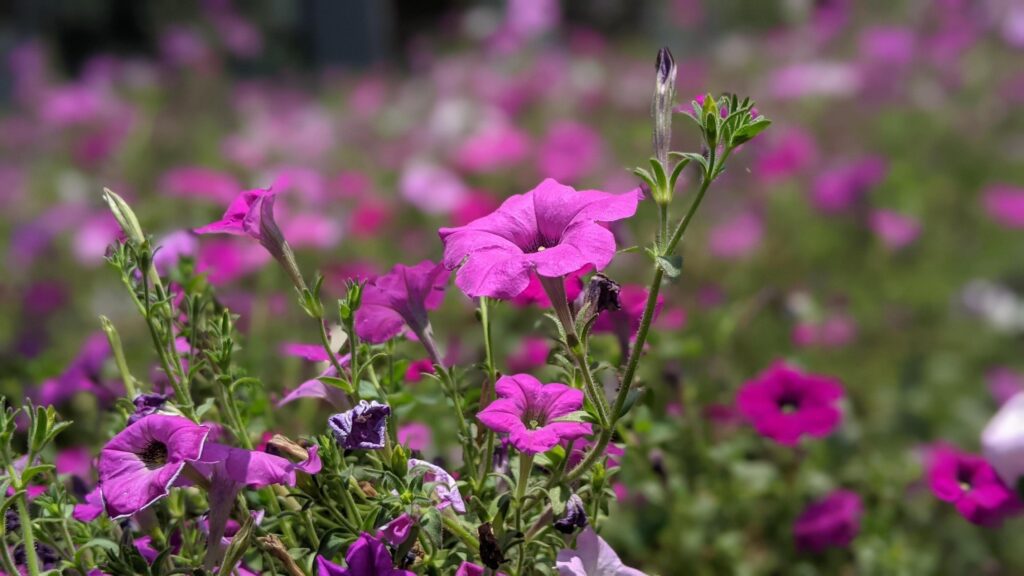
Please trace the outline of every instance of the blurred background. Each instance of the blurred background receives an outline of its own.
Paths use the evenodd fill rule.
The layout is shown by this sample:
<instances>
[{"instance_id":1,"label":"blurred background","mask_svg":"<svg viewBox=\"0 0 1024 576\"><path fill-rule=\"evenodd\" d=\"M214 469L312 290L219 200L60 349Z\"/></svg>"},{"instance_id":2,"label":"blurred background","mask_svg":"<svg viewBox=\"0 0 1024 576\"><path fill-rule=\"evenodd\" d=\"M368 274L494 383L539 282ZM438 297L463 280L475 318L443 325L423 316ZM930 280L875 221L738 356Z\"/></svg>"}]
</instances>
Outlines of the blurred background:
<instances>
[{"instance_id":1,"label":"blurred background","mask_svg":"<svg viewBox=\"0 0 1024 576\"><path fill-rule=\"evenodd\" d=\"M693 573L768 573L788 565L787 573L1022 573L1024 553L1004 532L983 532L936 504L921 481L920 450L939 440L976 451L979 430L1001 401L1023 387L1024 281L1024 3L1018 0L615 0L401 1L357 0L146 2L129 1L9 0L0 5L0 393L57 404L76 421L76 441L94 445L104 437L104 410L121 391L96 317L108 315L121 332L135 373L159 382L144 327L103 257L118 228L99 198L104 185L127 197L170 261L196 267L241 320L244 364L280 396L316 371L308 362L278 352L283 343L316 341L283 276L259 246L243 238L196 236L189 230L217 219L239 190L275 183L283 191L277 217L306 274L323 270L329 295L337 296L344 281L441 255L436 228L470 221L549 176L577 187L621 192L638 185L630 170L651 156L649 112L657 48L669 45L679 65L675 150L699 151L698 133L684 117L691 99L706 92L750 95L774 126L735 154L685 242L683 276L670 289L651 344L648 393L622 463L625 482L608 536L629 562L671 575L682 558L701 558ZM736 439L732 398L737 387L779 357L843 379L849 394L843 431L806 455L810 470L797 481L805 494L844 484L862 491L869 511L854 547L835 556L797 560L790 551L758 546L790 527L758 503L781 496L778 470L751 459L749 439ZM540 317L501 307L497 344L507 369L541 371L549 348L536 341ZM456 359L469 365L480 358L471 305L453 288L433 325ZM697 440L722 441L711 463L733 490L698 491L683 482L688 447ZM395 408L401 418L433 422L438 453L450 436L436 406L424 406L411 394ZM643 252L620 256L609 273L625 285L648 282ZM649 242L654 211L646 204L633 222L616 230L622 247ZM327 408L303 403L276 414L277 426L297 432ZM420 395L431 386L410 369L410 388ZM681 205L692 196L692 178L677 191ZM615 339L596 344L615 359ZM729 507L713 500L730 493Z\"/></svg>"}]
</instances>

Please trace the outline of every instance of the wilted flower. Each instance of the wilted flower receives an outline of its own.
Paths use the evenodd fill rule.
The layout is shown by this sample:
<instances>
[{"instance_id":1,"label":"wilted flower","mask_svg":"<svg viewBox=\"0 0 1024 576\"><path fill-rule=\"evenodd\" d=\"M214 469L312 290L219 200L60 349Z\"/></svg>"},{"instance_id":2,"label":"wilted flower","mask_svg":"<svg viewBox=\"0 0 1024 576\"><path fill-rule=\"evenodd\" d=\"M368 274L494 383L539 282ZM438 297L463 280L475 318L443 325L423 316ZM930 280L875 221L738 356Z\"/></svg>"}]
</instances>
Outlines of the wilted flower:
<instances>
[{"instance_id":1,"label":"wilted flower","mask_svg":"<svg viewBox=\"0 0 1024 576\"><path fill-rule=\"evenodd\" d=\"M356 330L359 337L372 343L380 343L396 336L407 326L423 341L425 334L429 334L429 320L426 311L438 308L442 304L449 274L443 265L427 261L411 266L397 265L387 274L368 280L363 288L361 304L356 314Z\"/></svg>"},{"instance_id":2,"label":"wilted flower","mask_svg":"<svg viewBox=\"0 0 1024 576\"><path fill-rule=\"evenodd\" d=\"M391 412L391 408L387 405L374 401L368 402L362 399L358 405L347 411L331 416L328 420L328 425L339 445L346 449L380 449L385 446L387 434L387 418Z\"/></svg>"},{"instance_id":3,"label":"wilted flower","mask_svg":"<svg viewBox=\"0 0 1024 576\"><path fill-rule=\"evenodd\" d=\"M158 412L166 403L169 397L163 394L151 393L143 393L136 396L133 400L135 408L135 412L129 416L127 423L130 425L145 417Z\"/></svg>"},{"instance_id":4,"label":"wilted flower","mask_svg":"<svg viewBox=\"0 0 1024 576\"><path fill-rule=\"evenodd\" d=\"M857 493L847 490L836 490L825 497L808 505L794 523L793 530L795 540L798 548L815 552L819 552L832 547L840 548L848 546L859 531L861 518L863 511L861 499Z\"/></svg>"},{"instance_id":5,"label":"wilted flower","mask_svg":"<svg viewBox=\"0 0 1024 576\"><path fill-rule=\"evenodd\" d=\"M737 406L746 419L763 435L785 445L796 445L804 436L823 437L831 433L841 422L842 413L835 404L845 394L839 382L829 377L807 374L782 362L777 362L755 378L744 384L737 394Z\"/></svg>"},{"instance_id":6,"label":"wilted flower","mask_svg":"<svg viewBox=\"0 0 1024 576\"><path fill-rule=\"evenodd\" d=\"M465 504L458 487L456 480L446 471L440 467L424 460L409 458L408 463L408 470L412 475L421 474L425 483L435 483L433 494L438 502L437 507L440 511L449 506L461 515L466 512Z\"/></svg>"},{"instance_id":7,"label":"wilted flower","mask_svg":"<svg viewBox=\"0 0 1024 576\"><path fill-rule=\"evenodd\" d=\"M570 534L577 529L584 528L588 525L588 520L583 501L578 495L574 493L569 498L566 503L566 507L563 516L554 522L555 529L566 534Z\"/></svg>"},{"instance_id":8,"label":"wilted flower","mask_svg":"<svg viewBox=\"0 0 1024 576\"><path fill-rule=\"evenodd\" d=\"M559 278L592 264L598 271L607 266L615 255L615 240L613 234L599 223L624 219L634 215L641 196L639 189L619 195L596 191L577 191L548 178L526 194L511 196L493 213L461 227L440 229L439 234L445 245L444 265L451 270L459 268L455 283L471 298L486 296L508 299L516 296L529 286L531 272L549 278Z\"/></svg>"},{"instance_id":9,"label":"wilted flower","mask_svg":"<svg viewBox=\"0 0 1024 576\"><path fill-rule=\"evenodd\" d=\"M614 550L591 528L587 528L576 537L576 548L561 550L557 556L556 567L560 576L647 576L642 572L624 565Z\"/></svg>"},{"instance_id":10,"label":"wilted flower","mask_svg":"<svg viewBox=\"0 0 1024 576\"><path fill-rule=\"evenodd\" d=\"M347 566L343 567L327 560L322 556L316 556L317 574L321 576L415 576L414 572L395 567L392 557L384 543L364 532L358 539L351 544L346 552L345 560Z\"/></svg>"},{"instance_id":11,"label":"wilted flower","mask_svg":"<svg viewBox=\"0 0 1024 576\"><path fill-rule=\"evenodd\" d=\"M948 446L939 446L929 456L927 475L932 491L938 499L953 504L959 513L972 523L982 525L994 525L1000 523L1005 516L1019 508L1020 503L1016 496L1001 479L993 467L982 457L958 451Z\"/></svg>"},{"instance_id":12,"label":"wilted flower","mask_svg":"<svg viewBox=\"0 0 1024 576\"><path fill-rule=\"evenodd\" d=\"M581 409L583 404L583 391L559 383L543 384L531 375L519 374L500 377L495 386L498 398L477 414L477 419L487 427L501 434L508 434L511 442L521 452L534 454L548 451L563 439L572 439L588 435L592 432L591 424L577 421L559 421L559 419Z\"/></svg>"},{"instance_id":13,"label":"wilted flower","mask_svg":"<svg viewBox=\"0 0 1024 576\"><path fill-rule=\"evenodd\" d=\"M127 517L151 505L168 494L172 485L187 464L198 460L203 453L206 439L210 431L207 427L198 425L183 417L155 414L141 419L127 427L111 439L101 451L98 463L100 489L107 514L114 519Z\"/></svg>"}]
</instances>

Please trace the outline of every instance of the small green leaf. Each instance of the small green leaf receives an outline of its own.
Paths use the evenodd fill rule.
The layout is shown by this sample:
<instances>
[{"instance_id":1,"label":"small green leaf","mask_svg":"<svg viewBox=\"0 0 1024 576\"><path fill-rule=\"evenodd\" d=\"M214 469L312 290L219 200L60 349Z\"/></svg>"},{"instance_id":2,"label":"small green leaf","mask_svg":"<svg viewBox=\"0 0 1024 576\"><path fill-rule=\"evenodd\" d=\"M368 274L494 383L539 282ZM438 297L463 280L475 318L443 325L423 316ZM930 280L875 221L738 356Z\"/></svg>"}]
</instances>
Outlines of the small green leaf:
<instances>
[{"instance_id":1,"label":"small green leaf","mask_svg":"<svg viewBox=\"0 0 1024 576\"><path fill-rule=\"evenodd\" d=\"M562 485L551 488L548 492L548 497L552 507L552 511L555 516L558 517L564 514L566 508L566 504L572 493L567 486Z\"/></svg>"},{"instance_id":2,"label":"small green leaf","mask_svg":"<svg viewBox=\"0 0 1024 576\"><path fill-rule=\"evenodd\" d=\"M316 379L325 384L339 388L351 395L354 389L348 381L342 378L327 376L321 376Z\"/></svg>"},{"instance_id":3,"label":"small green leaf","mask_svg":"<svg viewBox=\"0 0 1024 576\"><path fill-rule=\"evenodd\" d=\"M670 278L677 278L681 273L682 259L682 255L674 255L670 257L656 256L656 265Z\"/></svg>"},{"instance_id":4,"label":"small green leaf","mask_svg":"<svg viewBox=\"0 0 1024 576\"><path fill-rule=\"evenodd\" d=\"M738 130L733 136L731 144L734 146L744 143L752 139L770 126L772 122L766 118L761 117Z\"/></svg>"}]
</instances>

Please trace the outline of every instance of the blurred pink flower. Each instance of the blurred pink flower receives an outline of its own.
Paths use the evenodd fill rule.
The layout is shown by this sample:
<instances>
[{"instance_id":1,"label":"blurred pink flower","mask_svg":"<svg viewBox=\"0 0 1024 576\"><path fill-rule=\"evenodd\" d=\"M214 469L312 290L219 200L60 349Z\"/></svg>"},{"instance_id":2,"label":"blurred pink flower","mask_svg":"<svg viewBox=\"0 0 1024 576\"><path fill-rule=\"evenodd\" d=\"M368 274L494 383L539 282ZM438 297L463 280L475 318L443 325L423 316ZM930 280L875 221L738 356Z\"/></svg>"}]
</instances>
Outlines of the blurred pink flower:
<instances>
[{"instance_id":1,"label":"blurred pink flower","mask_svg":"<svg viewBox=\"0 0 1024 576\"><path fill-rule=\"evenodd\" d=\"M86 266L97 266L104 263L107 249L121 235L121 230L116 220L109 211L103 210L92 215L83 221L79 222L74 230L74 240L71 245L71 250L79 264Z\"/></svg>"},{"instance_id":2,"label":"blurred pink flower","mask_svg":"<svg viewBox=\"0 0 1024 576\"><path fill-rule=\"evenodd\" d=\"M921 224L915 219L892 210L873 210L869 216L869 227L883 242L891 250L899 250L908 246L916 240L921 231Z\"/></svg>"},{"instance_id":3,"label":"blurred pink flower","mask_svg":"<svg viewBox=\"0 0 1024 576\"><path fill-rule=\"evenodd\" d=\"M260 269L271 261L271 255L254 243L242 242L226 238L214 238L201 242L196 264L196 273L206 273L208 281L214 285L221 285L226 284Z\"/></svg>"},{"instance_id":4,"label":"blurred pink flower","mask_svg":"<svg viewBox=\"0 0 1024 576\"><path fill-rule=\"evenodd\" d=\"M863 508L861 498L857 493L847 490L835 490L822 499L813 502L806 507L794 523L793 532L797 547L812 552L820 552L830 548L847 548L859 532Z\"/></svg>"},{"instance_id":5,"label":"blurred pink flower","mask_svg":"<svg viewBox=\"0 0 1024 576\"><path fill-rule=\"evenodd\" d=\"M1024 188L1003 184L996 184L987 188L983 193L982 204L989 217L1002 226L1013 229L1024 229Z\"/></svg>"},{"instance_id":6,"label":"blurred pink flower","mask_svg":"<svg viewBox=\"0 0 1024 576\"><path fill-rule=\"evenodd\" d=\"M804 436L819 438L827 436L839 426L843 414L835 404L844 396L844 390L838 381L828 377L805 373L779 360L753 379L744 384L737 393L736 402L738 409L760 434L784 445L796 446Z\"/></svg>"},{"instance_id":7,"label":"blurred pink flower","mask_svg":"<svg viewBox=\"0 0 1024 576\"><path fill-rule=\"evenodd\" d=\"M757 157L755 168L755 174L766 183L773 183L796 175L806 170L815 164L818 158L817 145L812 135L798 128L793 128L773 134Z\"/></svg>"},{"instance_id":8,"label":"blurred pink flower","mask_svg":"<svg viewBox=\"0 0 1024 576\"><path fill-rule=\"evenodd\" d=\"M220 203L232 201L241 187L237 179L230 174L218 170L197 166L185 166L172 169L164 173L158 186L160 190L173 197L190 197L209 200Z\"/></svg>"},{"instance_id":9,"label":"blurred pink flower","mask_svg":"<svg viewBox=\"0 0 1024 576\"><path fill-rule=\"evenodd\" d=\"M397 438L399 443L410 450L421 451L431 445L432 439L432 432L430 427L424 423L414 422L409 423L399 426L397 432Z\"/></svg>"},{"instance_id":10,"label":"blurred pink flower","mask_svg":"<svg viewBox=\"0 0 1024 576\"><path fill-rule=\"evenodd\" d=\"M414 383L421 381L423 377L423 374L432 374L435 372L432 360L428 358L412 361L406 370L405 379L407 382Z\"/></svg>"},{"instance_id":11,"label":"blurred pink flower","mask_svg":"<svg viewBox=\"0 0 1024 576\"><path fill-rule=\"evenodd\" d=\"M802 322L793 327L792 338L795 345L802 347L841 348L849 344L857 337L857 325L854 319L845 313L833 313L820 322Z\"/></svg>"},{"instance_id":12,"label":"blurred pink flower","mask_svg":"<svg viewBox=\"0 0 1024 576\"><path fill-rule=\"evenodd\" d=\"M1024 376L1018 372L1007 367L998 367L988 371L985 377L986 384L990 394L999 405L1005 404L1008 400L1019 392L1024 391Z\"/></svg>"},{"instance_id":13,"label":"blurred pink flower","mask_svg":"<svg viewBox=\"0 0 1024 576\"><path fill-rule=\"evenodd\" d=\"M747 211L731 217L716 224L710 232L708 240L708 249L713 256L724 259L736 260L748 257L760 247L764 234L764 227L761 216L752 211Z\"/></svg>"},{"instance_id":14,"label":"blurred pink flower","mask_svg":"<svg viewBox=\"0 0 1024 576\"><path fill-rule=\"evenodd\" d=\"M474 191L466 198L452 214L452 222L453 226L464 226L477 219L485 216L496 210L501 204L491 195L481 191Z\"/></svg>"},{"instance_id":15,"label":"blurred pink flower","mask_svg":"<svg viewBox=\"0 0 1024 576\"><path fill-rule=\"evenodd\" d=\"M441 166L423 161L414 161L406 166L402 173L399 184L400 192L403 198L424 212L430 214L448 214L457 208L464 200L469 193L468 188L456 174Z\"/></svg>"},{"instance_id":16,"label":"blurred pink flower","mask_svg":"<svg viewBox=\"0 0 1024 576\"><path fill-rule=\"evenodd\" d=\"M497 123L486 127L469 137L458 147L454 154L454 163L462 170L477 173L485 173L511 167L523 161L529 153L531 144L529 136L521 130L504 123Z\"/></svg>"},{"instance_id":17,"label":"blurred pink flower","mask_svg":"<svg viewBox=\"0 0 1024 576\"><path fill-rule=\"evenodd\" d=\"M620 288L619 299L621 306L621 310L607 310L601 313L592 328L592 333L612 333L618 336L620 340L628 342L635 337L640 325L642 314L646 305L648 291L645 286L637 285L625 285ZM657 319L664 304L664 297L659 293L656 303L652 321Z\"/></svg>"},{"instance_id":18,"label":"blurred pink flower","mask_svg":"<svg viewBox=\"0 0 1024 576\"><path fill-rule=\"evenodd\" d=\"M928 456L927 477L933 494L940 500L953 504L961 515L972 523L982 525L997 525L1009 514L1016 511L1020 505L1018 498L1004 483L989 463L983 457L958 451L950 446L937 446Z\"/></svg>"},{"instance_id":19,"label":"blurred pink flower","mask_svg":"<svg viewBox=\"0 0 1024 576\"><path fill-rule=\"evenodd\" d=\"M913 59L916 39L913 31L906 27L892 26L870 26L861 31L859 39L859 50L862 58L876 61L887 66L898 66L910 64Z\"/></svg>"},{"instance_id":20,"label":"blurred pink flower","mask_svg":"<svg viewBox=\"0 0 1024 576\"><path fill-rule=\"evenodd\" d=\"M859 91L861 80L856 68L848 63L821 61L811 61L784 66L776 70L770 77L768 90L773 97L780 99L797 99L811 97L825 97L832 98L852 96Z\"/></svg>"},{"instance_id":21,"label":"blurred pink flower","mask_svg":"<svg viewBox=\"0 0 1024 576\"><path fill-rule=\"evenodd\" d=\"M560 121L550 127L539 147L538 154L538 169L542 176L562 182L574 183L595 170L599 164L604 153L604 146L600 135L588 126L580 123L569 121Z\"/></svg>"},{"instance_id":22,"label":"blurred pink flower","mask_svg":"<svg viewBox=\"0 0 1024 576\"><path fill-rule=\"evenodd\" d=\"M373 199L367 199L358 204L349 217L349 226L351 234L357 237L372 238L378 235L392 221L392 207L381 201Z\"/></svg>"},{"instance_id":23,"label":"blurred pink flower","mask_svg":"<svg viewBox=\"0 0 1024 576\"><path fill-rule=\"evenodd\" d=\"M811 201L818 210L827 214L835 214L849 210L860 201L865 194L884 180L887 172L886 162L881 157L866 157L859 160L824 170L815 180L811 193Z\"/></svg>"},{"instance_id":24,"label":"blurred pink flower","mask_svg":"<svg viewBox=\"0 0 1024 576\"><path fill-rule=\"evenodd\" d=\"M166 235L156 241L156 247L153 257L153 265L160 274L167 274L183 257L195 257L199 249L198 239L188 230L180 230Z\"/></svg>"},{"instance_id":25,"label":"blurred pink flower","mask_svg":"<svg viewBox=\"0 0 1024 576\"><path fill-rule=\"evenodd\" d=\"M534 305L543 308L551 307L551 302L537 275L533 273L530 277L529 283L523 291L509 301L512 305L523 307ZM564 277L563 281L566 293L567 300L571 302L575 301L583 289L584 283L582 277L591 271L592 267L588 265L576 271L572 272Z\"/></svg>"},{"instance_id":26,"label":"blurred pink flower","mask_svg":"<svg viewBox=\"0 0 1024 576\"><path fill-rule=\"evenodd\" d=\"M529 372L545 365L551 349L549 341L543 338L535 337L526 337L521 339L518 348L512 353L507 356L507 363L510 371L514 373L523 372Z\"/></svg>"},{"instance_id":27,"label":"blurred pink flower","mask_svg":"<svg viewBox=\"0 0 1024 576\"><path fill-rule=\"evenodd\" d=\"M296 248L308 248L327 249L337 246L342 238L342 228L335 218L321 213L305 212L288 215L282 219L281 228L290 245Z\"/></svg>"},{"instance_id":28,"label":"blurred pink flower","mask_svg":"<svg viewBox=\"0 0 1024 576\"><path fill-rule=\"evenodd\" d=\"M996 471L1006 486L1017 486L1019 481L1024 474L1024 394L1018 393L1007 400L984 428L981 435L981 442L984 456Z\"/></svg>"}]
</instances>

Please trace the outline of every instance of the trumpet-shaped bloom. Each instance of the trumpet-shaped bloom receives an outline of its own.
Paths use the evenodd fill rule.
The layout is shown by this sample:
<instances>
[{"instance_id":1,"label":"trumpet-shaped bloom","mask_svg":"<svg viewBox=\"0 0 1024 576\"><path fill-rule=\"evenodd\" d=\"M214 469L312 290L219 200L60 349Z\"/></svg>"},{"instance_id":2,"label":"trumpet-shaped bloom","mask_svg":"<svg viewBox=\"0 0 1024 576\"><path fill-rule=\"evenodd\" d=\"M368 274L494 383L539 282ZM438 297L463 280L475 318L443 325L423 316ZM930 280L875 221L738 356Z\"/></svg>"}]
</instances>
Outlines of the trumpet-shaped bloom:
<instances>
[{"instance_id":1,"label":"trumpet-shaped bloom","mask_svg":"<svg viewBox=\"0 0 1024 576\"><path fill-rule=\"evenodd\" d=\"M437 309L442 303L449 275L444 266L428 261L424 261L414 266L396 265L389 273L370 280L364 285L361 304L356 314L356 330L359 337L372 343L381 343L400 334L405 325L418 335L428 326L427 310Z\"/></svg>"},{"instance_id":2,"label":"trumpet-shaped bloom","mask_svg":"<svg viewBox=\"0 0 1024 576\"><path fill-rule=\"evenodd\" d=\"M172 485L187 464L201 458L210 429L179 416L155 414L144 418L127 427L110 440L100 453L98 462L99 484L107 515L115 519L129 516L151 505L168 494Z\"/></svg>"},{"instance_id":3,"label":"trumpet-shaped bloom","mask_svg":"<svg viewBox=\"0 0 1024 576\"><path fill-rule=\"evenodd\" d=\"M346 552L345 562L347 566L343 567L329 561L321 556L317 556L317 575L322 576L415 576L414 572L394 567L393 560L384 543L364 532L358 539L351 544Z\"/></svg>"},{"instance_id":4,"label":"trumpet-shaped bloom","mask_svg":"<svg viewBox=\"0 0 1024 576\"><path fill-rule=\"evenodd\" d=\"M556 561L556 567L560 576L647 576L642 572L624 565L614 550L589 527L576 538L576 545L574 549L566 549L559 552Z\"/></svg>"},{"instance_id":5,"label":"trumpet-shaped bloom","mask_svg":"<svg viewBox=\"0 0 1024 576\"><path fill-rule=\"evenodd\" d=\"M391 414L391 409L387 404L383 404L376 401L368 402L362 399L357 406L347 411L331 416L328 420L328 425L339 445L346 449L381 449L385 445L387 433L387 417Z\"/></svg>"},{"instance_id":6,"label":"trumpet-shaped bloom","mask_svg":"<svg viewBox=\"0 0 1024 576\"><path fill-rule=\"evenodd\" d=\"M1000 478L995 469L982 457L958 451L948 446L939 446L930 455L927 473L929 483L933 493L938 499L953 504L961 515L974 524L987 525L998 524L1006 515L1020 508L1019 500Z\"/></svg>"},{"instance_id":7,"label":"trumpet-shaped bloom","mask_svg":"<svg viewBox=\"0 0 1024 576\"><path fill-rule=\"evenodd\" d=\"M843 388L836 380L826 377L804 373L782 362L777 362L741 388L737 397L738 409L760 434L785 445L796 445L803 436L818 437L828 436L839 424L843 415L835 404L844 394Z\"/></svg>"},{"instance_id":8,"label":"trumpet-shaped bloom","mask_svg":"<svg viewBox=\"0 0 1024 576\"><path fill-rule=\"evenodd\" d=\"M824 498L808 505L797 519L793 528L794 537L798 548L815 552L819 552L832 547L843 548L849 545L860 529L860 522L863 510L861 498L857 493L847 490L836 490Z\"/></svg>"},{"instance_id":9,"label":"trumpet-shaped bloom","mask_svg":"<svg viewBox=\"0 0 1024 576\"><path fill-rule=\"evenodd\" d=\"M262 242L261 225L265 210L271 210L275 201L277 193L270 188L244 191L232 201L221 219L195 230L196 234L206 234L223 233L235 235L247 235Z\"/></svg>"},{"instance_id":10,"label":"trumpet-shaped bloom","mask_svg":"<svg viewBox=\"0 0 1024 576\"><path fill-rule=\"evenodd\" d=\"M527 193L510 197L494 212L460 227L439 229L439 234L445 245L444 264L450 271L459 268L455 283L471 298L486 296L507 299L517 296L529 286L531 273L546 277L562 277L591 264L599 271L611 262L616 250L614 234L600 223L622 220L633 215L642 196L639 189L619 195L596 191L578 191L548 178Z\"/></svg>"},{"instance_id":11,"label":"trumpet-shaped bloom","mask_svg":"<svg viewBox=\"0 0 1024 576\"><path fill-rule=\"evenodd\" d=\"M560 383L543 384L528 373L500 377L495 388L499 398L477 414L478 420L496 432L509 435L510 441L519 451L532 454L546 452L564 439L573 439L588 435L593 431L589 423L558 420L563 417L581 409L583 404L583 392Z\"/></svg>"}]
</instances>

